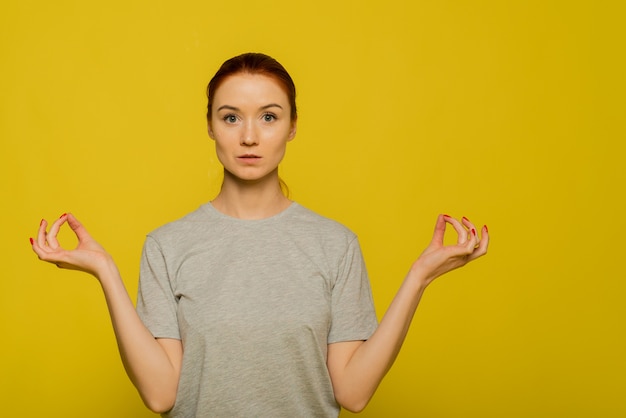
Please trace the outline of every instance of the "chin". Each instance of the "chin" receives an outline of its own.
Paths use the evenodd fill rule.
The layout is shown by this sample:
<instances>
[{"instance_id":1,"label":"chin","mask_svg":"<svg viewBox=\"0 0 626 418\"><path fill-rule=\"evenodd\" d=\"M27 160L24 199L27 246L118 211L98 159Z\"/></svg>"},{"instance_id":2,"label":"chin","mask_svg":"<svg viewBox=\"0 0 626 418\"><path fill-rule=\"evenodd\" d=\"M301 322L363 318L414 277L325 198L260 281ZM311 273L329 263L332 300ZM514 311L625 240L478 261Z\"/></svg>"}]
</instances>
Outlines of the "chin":
<instances>
[{"instance_id":1,"label":"chin","mask_svg":"<svg viewBox=\"0 0 626 418\"><path fill-rule=\"evenodd\" d=\"M230 171L226 170L229 176L234 180L239 182L250 183L260 183L264 181L273 180L278 181L277 172L263 173L255 172L257 173L245 173L234 171Z\"/></svg>"}]
</instances>

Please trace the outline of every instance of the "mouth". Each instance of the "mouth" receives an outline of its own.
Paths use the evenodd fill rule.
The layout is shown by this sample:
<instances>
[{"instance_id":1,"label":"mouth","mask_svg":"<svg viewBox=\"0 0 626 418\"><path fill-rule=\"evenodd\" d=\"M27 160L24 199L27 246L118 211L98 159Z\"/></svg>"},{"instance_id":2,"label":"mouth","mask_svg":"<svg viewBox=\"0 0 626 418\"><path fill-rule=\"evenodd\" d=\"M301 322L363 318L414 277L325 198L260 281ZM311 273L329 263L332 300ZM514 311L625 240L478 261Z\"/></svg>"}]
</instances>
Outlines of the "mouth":
<instances>
[{"instance_id":1,"label":"mouth","mask_svg":"<svg viewBox=\"0 0 626 418\"><path fill-rule=\"evenodd\" d=\"M236 158L240 161L248 164L255 163L261 159L261 157L257 155L253 154L242 154L244 155L240 155Z\"/></svg>"}]
</instances>

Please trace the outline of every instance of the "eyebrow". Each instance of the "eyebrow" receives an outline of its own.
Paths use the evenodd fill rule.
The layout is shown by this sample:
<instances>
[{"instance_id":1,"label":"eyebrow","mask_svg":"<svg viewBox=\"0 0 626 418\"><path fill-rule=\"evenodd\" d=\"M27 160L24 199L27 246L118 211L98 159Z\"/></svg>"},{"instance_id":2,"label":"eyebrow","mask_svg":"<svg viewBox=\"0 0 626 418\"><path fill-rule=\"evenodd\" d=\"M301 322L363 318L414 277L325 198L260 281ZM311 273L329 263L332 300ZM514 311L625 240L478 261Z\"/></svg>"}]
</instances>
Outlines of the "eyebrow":
<instances>
[{"instance_id":1,"label":"eyebrow","mask_svg":"<svg viewBox=\"0 0 626 418\"><path fill-rule=\"evenodd\" d=\"M228 105L223 105L218 108L217 111L226 110L228 110L239 111L240 109L236 107ZM265 110L269 108L276 107L280 108L282 111L283 107L278 104L274 103L270 103L270 104L265 105L260 108L261 110Z\"/></svg>"}]
</instances>

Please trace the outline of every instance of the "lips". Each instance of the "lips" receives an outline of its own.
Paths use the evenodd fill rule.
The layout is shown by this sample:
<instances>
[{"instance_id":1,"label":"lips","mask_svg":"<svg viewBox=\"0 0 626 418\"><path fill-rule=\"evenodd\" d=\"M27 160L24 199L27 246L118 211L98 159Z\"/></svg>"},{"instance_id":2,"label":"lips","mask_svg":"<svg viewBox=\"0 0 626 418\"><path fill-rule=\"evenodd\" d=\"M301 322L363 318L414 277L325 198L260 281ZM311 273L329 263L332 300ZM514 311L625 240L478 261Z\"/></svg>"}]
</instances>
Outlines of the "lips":
<instances>
[{"instance_id":1,"label":"lips","mask_svg":"<svg viewBox=\"0 0 626 418\"><path fill-rule=\"evenodd\" d=\"M237 157L237 159L241 162L245 164L255 164L261 160L261 157L257 155L253 154L244 154Z\"/></svg>"}]
</instances>

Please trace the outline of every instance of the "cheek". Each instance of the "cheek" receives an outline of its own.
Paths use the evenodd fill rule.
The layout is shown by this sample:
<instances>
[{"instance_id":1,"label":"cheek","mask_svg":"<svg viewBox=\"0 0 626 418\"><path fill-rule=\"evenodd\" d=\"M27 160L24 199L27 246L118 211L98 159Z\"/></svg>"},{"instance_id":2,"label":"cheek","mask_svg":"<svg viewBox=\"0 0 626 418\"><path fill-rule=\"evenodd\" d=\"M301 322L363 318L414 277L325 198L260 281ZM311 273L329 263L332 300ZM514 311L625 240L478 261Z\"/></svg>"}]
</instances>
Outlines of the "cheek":
<instances>
[{"instance_id":1,"label":"cheek","mask_svg":"<svg viewBox=\"0 0 626 418\"><path fill-rule=\"evenodd\" d=\"M225 160L225 156L228 155L229 151L228 142L224 141L222 137L214 132L214 136L215 152L218 159L223 166Z\"/></svg>"},{"instance_id":2,"label":"cheek","mask_svg":"<svg viewBox=\"0 0 626 418\"><path fill-rule=\"evenodd\" d=\"M287 143L286 141L282 141L278 143L277 143L274 148L274 153L275 157L278 162L282 161L284 157L286 152Z\"/></svg>"},{"instance_id":3,"label":"cheek","mask_svg":"<svg viewBox=\"0 0 626 418\"><path fill-rule=\"evenodd\" d=\"M264 132L262 137L265 141L272 142L276 147L283 146L291 139L291 131L290 126L280 125L282 126L276 126Z\"/></svg>"}]
</instances>

